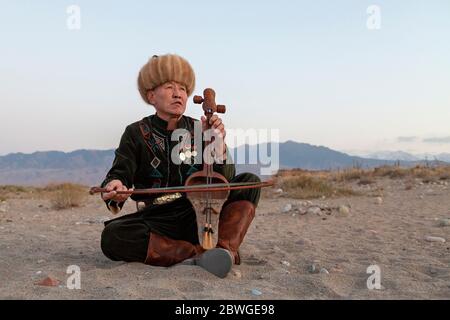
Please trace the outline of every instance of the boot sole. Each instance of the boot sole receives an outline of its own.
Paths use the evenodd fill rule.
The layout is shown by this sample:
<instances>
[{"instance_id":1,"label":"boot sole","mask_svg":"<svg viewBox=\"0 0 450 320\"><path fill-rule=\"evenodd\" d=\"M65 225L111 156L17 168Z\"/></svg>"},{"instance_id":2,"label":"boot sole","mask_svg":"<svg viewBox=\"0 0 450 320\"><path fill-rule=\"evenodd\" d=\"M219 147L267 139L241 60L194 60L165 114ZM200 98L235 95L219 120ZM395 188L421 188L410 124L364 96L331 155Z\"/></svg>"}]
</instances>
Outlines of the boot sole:
<instances>
[{"instance_id":1,"label":"boot sole","mask_svg":"<svg viewBox=\"0 0 450 320\"><path fill-rule=\"evenodd\" d=\"M209 250L205 252L196 260L196 264L204 269L220 278L225 278L231 270L233 263L233 259L231 255L227 250L220 248L215 248Z\"/></svg>"}]
</instances>

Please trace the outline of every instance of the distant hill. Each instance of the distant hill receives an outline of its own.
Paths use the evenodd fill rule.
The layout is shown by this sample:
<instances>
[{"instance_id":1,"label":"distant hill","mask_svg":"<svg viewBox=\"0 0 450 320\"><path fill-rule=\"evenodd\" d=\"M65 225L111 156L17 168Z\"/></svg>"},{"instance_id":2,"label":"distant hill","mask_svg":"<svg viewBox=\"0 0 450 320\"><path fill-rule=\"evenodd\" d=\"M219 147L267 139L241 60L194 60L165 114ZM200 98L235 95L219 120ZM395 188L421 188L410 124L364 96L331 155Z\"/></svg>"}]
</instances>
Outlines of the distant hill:
<instances>
[{"instance_id":1,"label":"distant hill","mask_svg":"<svg viewBox=\"0 0 450 320\"><path fill-rule=\"evenodd\" d=\"M381 151L379 152L371 153L363 157L377 159L391 160L414 161L438 160L439 161L450 162L450 153L442 153L433 155L425 153L421 154L413 154L401 151Z\"/></svg>"},{"instance_id":2,"label":"distant hill","mask_svg":"<svg viewBox=\"0 0 450 320\"><path fill-rule=\"evenodd\" d=\"M103 180L114 159L114 149L108 150L78 150L68 153L56 151L36 152L31 154L17 153L0 156L0 185L10 184L19 185L42 185L52 182L71 182L89 185L97 185ZM278 144L243 145L231 151L237 167L237 172L252 172L262 176L260 168L269 167L270 162L263 161L269 159L276 160L270 156L275 149L279 147L279 168L301 168L309 170L326 170L353 167L369 168L384 165L395 164L394 160L375 159L353 156L324 147L290 141ZM400 165L409 166L423 162L421 161L400 161ZM258 155L259 150L262 157L256 157L254 163L248 164L250 159L249 154ZM246 164L241 164L244 159Z\"/></svg>"},{"instance_id":3,"label":"distant hill","mask_svg":"<svg viewBox=\"0 0 450 320\"><path fill-rule=\"evenodd\" d=\"M53 182L64 182L68 181L76 183L91 185L97 184L103 179L111 165L114 158L114 150L77 150L72 152L66 153L57 151L37 152L31 154L15 153L4 156L0 156L0 184L31 185L41 185Z\"/></svg>"}]
</instances>

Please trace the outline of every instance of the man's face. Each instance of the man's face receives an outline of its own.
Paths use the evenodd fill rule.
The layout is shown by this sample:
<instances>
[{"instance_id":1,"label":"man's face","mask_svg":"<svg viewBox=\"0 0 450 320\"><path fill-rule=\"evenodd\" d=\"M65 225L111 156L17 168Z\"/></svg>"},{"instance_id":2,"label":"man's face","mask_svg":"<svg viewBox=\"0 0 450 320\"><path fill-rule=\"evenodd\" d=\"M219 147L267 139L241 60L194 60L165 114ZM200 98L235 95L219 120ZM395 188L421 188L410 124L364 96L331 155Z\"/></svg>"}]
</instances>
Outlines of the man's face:
<instances>
[{"instance_id":1,"label":"man's face","mask_svg":"<svg viewBox=\"0 0 450 320\"><path fill-rule=\"evenodd\" d=\"M184 114L186 109L187 97L187 91L185 86L174 81L170 81L163 84L148 92L148 99L150 103L154 106L157 112L158 116L167 121L169 118L178 117Z\"/></svg>"}]
</instances>

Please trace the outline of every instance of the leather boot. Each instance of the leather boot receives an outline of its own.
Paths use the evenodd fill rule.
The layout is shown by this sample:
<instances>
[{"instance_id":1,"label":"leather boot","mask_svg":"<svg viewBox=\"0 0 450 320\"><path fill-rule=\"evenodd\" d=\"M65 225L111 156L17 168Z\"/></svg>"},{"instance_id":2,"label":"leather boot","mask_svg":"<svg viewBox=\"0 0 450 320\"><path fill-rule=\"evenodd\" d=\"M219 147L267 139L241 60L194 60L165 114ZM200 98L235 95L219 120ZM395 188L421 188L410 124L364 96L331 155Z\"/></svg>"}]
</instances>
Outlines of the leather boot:
<instances>
[{"instance_id":1,"label":"leather boot","mask_svg":"<svg viewBox=\"0 0 450 320\"><path fill-rule=\"evenodd\" d=\"M252 202L245 200L240 200L238 201L232 202L222 209L219 218L218 240L217 247L228 250L234 256L234 263L238 265L240 264L239 248L253 219L255 215L255 206Z\"/></svg>"},{"instance_id":2,"label":"leather boot","mask_svg":"<svg viewBox=\"0 0 450 320\"><path fill-rule=\"evenodd\" d=\"M194 245L189 242L181 240L174 240L164 236L159 235L155 233L150 233L149 245L146 259L144 263L155 266L161 266L168 267L179 263L191 265L197 265L220 278L224 278L230 272L233 262L233 258L227 250L216 248L209 250L205 252L201 245Z\"/></svg>"},{"instance_id":3,"label":"leather boot","mask_svg":"<svg viewBox=\"0 0 450 320\"><path fill-rule=\"evenodd\" d=\"M155 266L161 266L168 267L178 263L199 254L203 253L204 249L199 245L194 245L189 242L181 240L176 240L160 235L156 233L150 232L150 237L147 252L147 256L144 263Z\"/></svg>"}]
</instances>

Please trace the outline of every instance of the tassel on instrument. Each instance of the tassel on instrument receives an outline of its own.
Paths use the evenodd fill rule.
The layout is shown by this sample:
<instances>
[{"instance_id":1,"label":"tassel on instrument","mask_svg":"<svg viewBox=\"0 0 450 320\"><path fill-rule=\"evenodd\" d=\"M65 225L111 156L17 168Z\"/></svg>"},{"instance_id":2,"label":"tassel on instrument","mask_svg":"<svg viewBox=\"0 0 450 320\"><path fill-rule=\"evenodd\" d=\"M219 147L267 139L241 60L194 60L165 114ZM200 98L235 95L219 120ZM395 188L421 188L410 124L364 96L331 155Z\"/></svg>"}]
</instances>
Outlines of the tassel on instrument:
<instances>
[{"instance_id":1,"label":"tassel on instrument","mask_svg":"<svg viewBox=\"0 0 450 320\"><path fill-rule=\"evenodd\" d=\"M203 228L202 247L206 250L208 250L214 248L213 238L212 236L213 232L212 225L207 223L206 222L204 229Z\"/></svg>"}]
</instances>

